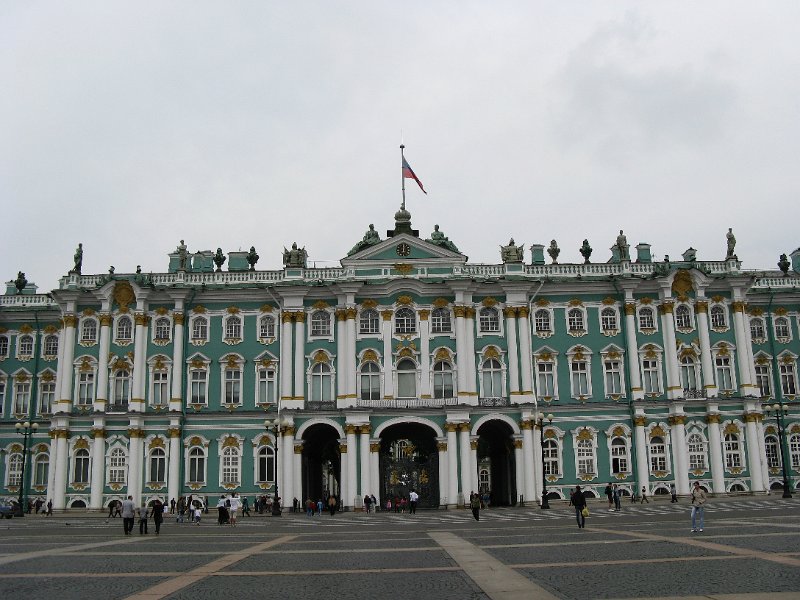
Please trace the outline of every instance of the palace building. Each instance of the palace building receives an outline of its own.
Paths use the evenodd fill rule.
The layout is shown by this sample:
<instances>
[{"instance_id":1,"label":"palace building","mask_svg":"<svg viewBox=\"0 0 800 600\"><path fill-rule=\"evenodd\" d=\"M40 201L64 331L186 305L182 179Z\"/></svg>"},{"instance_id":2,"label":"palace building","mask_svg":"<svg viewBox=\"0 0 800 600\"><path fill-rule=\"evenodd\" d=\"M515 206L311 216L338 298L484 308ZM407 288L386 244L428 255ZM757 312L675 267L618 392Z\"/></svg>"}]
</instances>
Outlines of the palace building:
<instances>
[{"instance_id":1,"label":"palace building","mask_svg":"<svg viewBox=\"0 0 800 600\"><path fill-rule=\"evenodd\" d=\"M691 248L678 261L653 262L648 243L630 248L622 231L608 256L594 262L588 241L581 248L584 264L560 264L558 245L503 246L499 264L474 264L436 227L427 240L411 227L411 214L402 206L383 240L372 226L336 268L308 268L306 250L296 244L284 251L282 269L260 271L256 252L189 251L183 242L170 256L164 273L82 274L80 248L73 267L50 294L42 294L20 274L0 299L0 498L50 498L55 509L101 509L129 494L144 501L235 493L245 496L279 494L285 506L335 493L344 509L360 509L366 493L382 502L418 491L421 507L460 507L474 490L489 493L493 505L536 505L543 497L566 498L576 483L599 498L610 481L631 495L644 487L649 494L668 493L671 484L686 495L695 480L713 494L760 493L797 487L800 480L800 404L797 399L800 346L800 249L783 257L776 271L744 271L735 253L732 231L722 260L701 260ZM16 423L33 422L40 427L29 436L19 435Z\"/></svg>"}]
</instances>

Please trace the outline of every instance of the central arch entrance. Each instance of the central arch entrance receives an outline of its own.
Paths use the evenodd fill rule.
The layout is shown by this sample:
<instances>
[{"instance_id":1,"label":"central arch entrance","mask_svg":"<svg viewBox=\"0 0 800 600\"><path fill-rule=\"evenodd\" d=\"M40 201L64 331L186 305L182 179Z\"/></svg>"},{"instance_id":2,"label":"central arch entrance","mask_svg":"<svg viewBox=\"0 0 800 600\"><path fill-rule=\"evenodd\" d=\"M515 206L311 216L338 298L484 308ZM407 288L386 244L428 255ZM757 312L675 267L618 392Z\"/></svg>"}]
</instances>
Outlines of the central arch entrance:
<instances>
[{"instance_id":1,"label":"central arch entrance","mask_svg":"<svg viewBox=\"0 0 800 600\"><path fill-rule=\"evenodd\" d=\"M339 436L335 428L329 425L323 423L312 425L303 433L302 474L302 494L301 503L308 499L316 501L320 499L324 501L330 493L338 497L340 493L341 471L341 457L339 447Z\"/></svg>"},{"instance_id":2,"label":"central arch entrance","mask_svg":"<svg viewBox=\"0 0 800 600\"><path fill-rule=\"evenodd\" d=\"M513 437L513 431L507 423L501 420L489 420L481 425L477 431L479 438L477 453L479 488L482 494L489 492L491 506L509 506L516 505L518 496L516 477L516 464Z\"/></svg>"},{"instance_id":3,"label":"central arch entrance","mask_svg":"<svg viewBox=\"0 0 800 600\"><path fill-rule=\"evenodd\" d=\"M410 492L414 489L419 495L418 508L437 508L439 504L439 483L438 478L439 468L438 451L436 441L436 432L428 426L418 423L400 423L386 428L381 434L379 462L381 489L381 506L385 506L387 500L408 499Z\"/></svg>"}]
</instances>

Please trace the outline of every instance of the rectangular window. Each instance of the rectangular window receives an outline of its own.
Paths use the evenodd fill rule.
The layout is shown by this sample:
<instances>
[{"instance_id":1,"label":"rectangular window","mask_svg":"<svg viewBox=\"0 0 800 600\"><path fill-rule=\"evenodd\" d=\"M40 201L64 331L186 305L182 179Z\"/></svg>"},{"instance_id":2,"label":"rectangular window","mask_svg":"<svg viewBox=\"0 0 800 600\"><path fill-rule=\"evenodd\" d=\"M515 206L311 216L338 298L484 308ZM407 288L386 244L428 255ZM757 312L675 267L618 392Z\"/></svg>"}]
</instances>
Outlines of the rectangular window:
<instances>
[{"instance_id":1,"label":"rectangular window","mask_svg":"<svg viewBox=\"0 0 800 600\"><path fill-rule=\"evenodd\" d=\"M29 410L30 394L30 382L16 382L14 388L14 414L21 415L27 415Z\"/></svg>"},{"instance_id":2,"label":"rectangular window","mask_svg":"<svg viewBox=\"0 0 800 600\"><path fill-rule=\"evenodd\" d=\"M539 395L542 397L555 397L554 386L554 364L547 362L537 362Z\"/></svg>"},{"instance_id":3,"label":"rectangular window","mask_svg":"<svg viewBox=\"0 0 800 600\"><path fill-rule=\"evenodd\" d=\"M225 404L240 404L240 393L241 371L237 369L226 369L225 374Z\"/></svg>"},{"instance_id":4,"label":"rectangular window","mask_svg":"<svg viewBox=\"0 0 800 600\"><path fill-rule=\"evenodd\" d=\"M258 371L258 398L260 403L275 403L275 370L271 369L263 369Z\"/></svg>"},{"instance_id":5,"label":"rectangular window","mask_svg":"<svg viewBox=\"0 0 800 600\"><path fill-rule=\"evenodd\" d=\"M621 473L628 473L628 467L627 448L623 445L612 446L612 472L616 474Z\"/></svg>"},{"instance_id":6,"label":"rectangular window","mask_svg":"<svg viewBox=\"0 0 800 600\"><path fill-rule=\"evenodd\" d=\"M755 365L756 379L756 383L759 388L761 397L771 397L770 370L767 365Z\"/></svg>"},{"instance_id":7,"label":"rectangular window","mask_svg":"<svg viewBox=\"0 0 800 600\"><path fill-rule=\"evenodd\" d=\"M47 485L49 470L49 462L46 456L36 460L34 476L34 486L45 486Z\"/></svg>"},{"instance_id":8,"label":"rectangular window","mask_svg":"<svg viewBox=\"0 0 800 600\"><path fill-rule=\"evenodd\" d=\"M55 401L55 382L46 382L41 384L40 390L39 407L39 415L52 414L52 407ZM2 395L0 393L0 400L2 399Z\"/></svg>"},{"instance_id":9,"label":"rectangular window","mask_svg":"<svg viewBox=\"0 0 800 600\"><path fill-rule=\"evenodd\" d=\"M621 368L620 361L616 360L605 360L604 363L606 395L622 395L621 372Z\"/></svg>"},{"instance_id":10,"label":"rectangular window","mask_svg":"<svg viewBox=\"0 0 800 600\"><path fill-rule=\"evenodd\" d=\"M654 359L642 359L643 384L645 393L650 394L659 394L661 391L659 369L658 361Z\"/></svg>"},{"instance_id":11,"label":"rectangular window","mask_svg":"<svg viewBox=\"0 0 800 600\"><path fill-rule=\"evenodd\" d=\"M207 371L203 370L193 370L191 373L191 404L207 404L207 399L206 389L207 387Z\"/></svg>"},{"instance_id":12,"label":"rectangular window","mask_svg":"<svg viewBox=\"0 0 800 600\"><path fill-rule=\"evenodd\" d=\"M571 361L572 387L572 396L581 396L588 395L589 392L588 387L588 366L586 361Z\"/></svg>"},{"instance_id":13,"label":"rectangular window","mask_svg":"<svg viewBox=\"0 0 800 600\"><path fill-rule=\"evenodd\" d=\"M169 397L168 393L168 376L167 372L157 371L153 373L153 393L152 404L155 406L167 406Z\"/></svg>"},{"instance_id":14,"label":"rectangular window","mask_svg":"<svg viewBox=\"0 0 800 600\"><path fill-rule=\"evenodd\" d=\"M92 404L94 400L94 372L81 372L79 375L78 393L77 404L80 406L88 406Z\"/></svg>"},{"instance_id":15,"label":"rectangular window","mask_svg":"<svg viewBox=\"0 0 800 600\"><path fill-rule=\"evenodd\" d=\"M730 358L726 356L717 356L715 360L717 379L717 385L720 391L732 391L733 389L731 365Z\"/></svg>"},{"instance_id":16,"label":"rectangular window","mask_svg":"<svg viewBox=\"0 0 800 600\"><path fill-rule=\"evenodd\" d=\"M782 391L784 395L796 395L796 388L794 368L794 364L787 364L785 363L780 365L780 375Z\"/></svg>"}]
</instances>

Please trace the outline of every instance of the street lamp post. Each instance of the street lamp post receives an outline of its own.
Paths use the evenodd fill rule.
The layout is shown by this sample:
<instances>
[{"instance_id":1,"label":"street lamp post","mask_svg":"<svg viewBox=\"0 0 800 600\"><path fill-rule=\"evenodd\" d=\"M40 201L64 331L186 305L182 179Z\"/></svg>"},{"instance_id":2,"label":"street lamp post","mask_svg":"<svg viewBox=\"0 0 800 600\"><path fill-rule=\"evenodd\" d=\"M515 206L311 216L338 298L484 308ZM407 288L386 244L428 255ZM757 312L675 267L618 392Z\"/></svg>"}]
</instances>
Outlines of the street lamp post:
<instances>
[{"instance_id":1,"label":"street lamp post","mask_svg":"<svg viewBox=\"0 0 800 600\"><path fill-rule=\"evenodd\" d=\"M550 423L552 423L554 416L551 412L546 415L542 415L537 418L536 423L540 430L540 442L542 462L542 494L541 509L550 509L547 492L547 483L545 469L544 429L544 424L545 418Z\"/></svg>"},{"instance_id":2,"label":"street lamp post","mask_svg":"<svg viewBox=\"0 0 800 600\"><path fill-rule=\"evenodd\" d=\"M278 458L279 446L278 440L284 423L279 417L273 420L268 419L264 421L264 425L267 430L273 432L275 437L275 484L274 497L272 507L272 516L281 516L280 500L278 486L278 480L279 462Z\"/></svg>"},{"instance_id":3,"label":"street lamp post","mask_svg":"<svg viewBox=\"0 0 800 600\"><path fill-rule=\"evenodd\" d=\"M25 483L26 466L28 458L30 438L39 429L39 423L23 422L18 422L15 424L16 432L24 436L23 449L22 466L20 480L20 485L18 501L19 507L19 512L17 516L24 516L27 499L27 487Z\"/></svg>"},{"instance_id":4,"label":"street lamp post","mask_svg":"<svg viewBox=\"0 0 800 600\"><path fill-rule=\"evenodd\" d=\"M778 443L780 451L781 466L783 481L783 498L792 498L791 490L788 475L788 470L786 464L786 458L784 450L785 440L785 434L784 417L788 416L789 410L786 405L776 403L771 406L766 406L766 413L768 417L774 416L778 427Z\"/></svg>"}]
</instances>

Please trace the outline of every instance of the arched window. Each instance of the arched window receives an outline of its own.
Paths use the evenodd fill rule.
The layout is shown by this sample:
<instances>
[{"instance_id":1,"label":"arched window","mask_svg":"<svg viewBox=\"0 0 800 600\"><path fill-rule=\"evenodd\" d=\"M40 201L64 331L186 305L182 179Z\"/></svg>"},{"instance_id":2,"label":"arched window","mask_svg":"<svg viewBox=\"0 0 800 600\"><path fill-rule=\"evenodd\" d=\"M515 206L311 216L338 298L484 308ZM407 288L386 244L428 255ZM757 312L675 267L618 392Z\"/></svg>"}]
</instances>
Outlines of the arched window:
<instances>
[{"instance_id":1,"label":"arched window","mask_svg":"<svg viewBox=\"0 0 800 600\"><path fill-rule=\"evenodd\" d=\"M655 325L653 309L649 307L642 307L639 311L639 328L642 330L651 330L655 329Z\"/></svg>"},{"instance_id":2,"label":"arched window","mask_svg":"<svg viewBox=\"0 0 800 600\"><path fill-rule=\"evenodd\" d=\"M416 365L411 359L403 359L397 363L397 383L398 381L397 392L398 398L416 398Z\"/></svg>"},{"instance_id":3,"label":"arched window","mask_svg":"<svg viewBox=\"0 0 800 600\"><path fill-rule=\"evenodd\" d=\"M44 340L44 356L49 357L56 357L58 354L58 336L54 335L47 335Z\"/></svg>"},{"instance_id":4,"label":"arched window","mask_svg":"<svg viewBox=\"0 0 800 600\"><path fill-rule=\"evenodd\" d=\"M208 321L205 317L199 316L201 317L195 317L192 322L192 332L191 336L193 340L206 340L208 336Z\"/></svg>"},{"instance_id":5,"label":"arched window","mask_svg":"<svg viewBox=\"0 0 800 600\"><path fill-rule=\"evenodd\" d=\"M697 367L695 359L689 355L683 355L680 360L680 372L681 384L685 395L689 393L697 391Z\"/></svg>"},{"instance_id":6,"label":"arched window","mask_svg":"<svg viewBox=\"0 0 800 600\"><path fill-rule=\"evenodd\" d=\"M312 313L311 318L311 336L327 337L331 335L330 314L323 310L319 310Z\"/></svg>"},{"instance_id":7,"label":"arched window","mask_svg":"<svg viewBox=\"0 0 800 600\"><path fill-rule=\"evenodd\" d=\"M21 485L22 470L23 462L23 455L17 452L9 454L7 474L7 486L12 486L17 487Z\"/></svg>"},{"instance_id":8,"label":"arched window","mask_svg":"<svg viewBox=\"0 0 800 600\"><path fill-rule=\"evenodd\" d=\"M481 371L482 379L482 390L484 398L501 398L505 396L502 384L502 369L501 364L497 359L489 358L483 362Z\"/></svg>"},{"instance_id":9,"label":"arched window","mask_svg":"<svg viewBox=\"0 0 800 600\"><path fill-rule=\"evenodd\" d=\"M149 477L149 482L162 484L166 482L166 454L164 450L160 448L155 448L150 452Z\"/></svg>"},{"instance_id":10,"label":"arched window","mask_svg":"<svg viewBox=\"0 0 800 600\"><path fill-rule=\"evenodd\" d=\"M544 465L544 475L559 475L559 450L557 442L552 439L547 439L542 442Z\"/></svg>"},{"instance_id":11,"label":"arched window","mask_svg":"<svg viewBox=\"0 0 800 600\"><path fill-rule=\"evenodd\" d=\"M687 441L689 460L689 471L706 471L706 447L705 442L699 434L695 433L688 436Z\"/></svg>"},{"instance_id":12,"label":"arched window","mask_svg":"<svg viewBox=\"0 0 800 600\"><path fill-rule=\"evenodd\" d=\"M689 307L683 304L677 306L675 310L675 324L677 329L692 329L691 317L691 313Z\"/></svg>"},{"instance_id":13,"label":"arched window","mask_svg":"<svg viewBox=\"0 0 800 600\"><path fill-rule=\"evenodd\" d=\"M765 337L765 329L764 320L759 317L755 317L750 319L750 324L751 338L755 340L763 340Z\"/></svg>"},{"instance_id":14,"label":"arched window","mask_svg":"<svg viewBox=\"0 0 800 600\"><path fill-rule=\"evenodd\" d=\"M226 319L225 324L225 339L241 339L241 327L242 323L241 319L237 316L231 316Z\"/></svg>"},{"instance_id":15,"label":"arched window","mask_svg":"<svg viewBox=\"0 0 800 600\"><path fill-rule=\"evenodd\" d=\"M205 469L206 459L204 449L200 447L192 447L189 452L188 483L203 484L205 483Z\"/></svg>"},{"instance_id":16,"label":"arched window","mask_svg":"<svg viewBox=\"0 0 800 600\"><path fill-rule=\"evenodd\" d=\"M535 329L536 333L548 333L552 331L551 326L550 312L544 309L540 309L535 312L534 317Z\"/></svg>"},{"instance_id":17,"label":"arched window","mask_svg":"<svg viewBox=\"0 0 800 600\"><path fill-rule=\"evenodd\" d=\"M132 322L129 316L122 316L117 320L116 329L116 337L117 341L130 341L132 338Z\"/></svg>"},{"instance_id":18,"label":"arched window","mask_svg":"<svg viewBox=\"0 0 800 600\"><path fill-rule=\"evenodd\" d=\"M610 307L607 307L601 310L601 327L604 332L612 332L618 330L617 319L617 314L616 310Z\"/></svg>"},{"instance_id":19,"label":"arched window","mask_svg":"<svg viewBox=\"0 0 800 600\"><path fill-rule=\"evenodd\" d=\"M451 333L452 329L450 311L446 308L434 308L431 314L431 333Z\"/></svg>"},{"instance_id":20,"label":"arched window","mask_svg":"<svg viewBox=\"0 0 800 600\"><path fill-rule=\"evenodd\" d=\"M311 372L311 400L315 402L330 402L333 400L332 395L332 377L331 370L328 364L320 362L313 366Z\"/></svg>"},{"instance_id":21,"label":"arched window","mask_svg":"<svg viewBox=\"0 0 800 600\"><path fill-rule=\"evenodd\" d=\"M362 400L379 400L381 396L380 375L380 369L376 363L370 361L365 363L361 368L360 375L360 391Z\"/></svg>"},{"instance_id":22,"label":"arched window","mask_svg":"<svg viewBox=\"0 0 800 600\"><path fill-rule=\"evenodd\" d=\"M42 453L36 456L34 464L34 486L39 487L47 486L49 471L49 458L46 453Z\"/></svg>"},{"instance_id":23,"label":"arched window","mask_svg":"<svg viewBox=\"0 0 800 600\"><path fill-rule=\"evenodd\" d=\"M442 361L437 361L433 367L433 388L434 398L440 399L445 398L451 398L454 396L452 368L449 363Z\"/></svg>"},{"instance_id":24,"label":"arched window","mask_svg":"<svg viewBox=\"0 0 800 600\"><path fill-rule=\"evenodd\" d=\"M767 435L765 438L765 452L767 460L767 464L768 468L779 468L780 466L778 441L777 437L773 435Z\"/></svg>"},{"instance_id":25,"label":"arched window","mask_svg":"<svg viewBox=\"0 0 800 600\"><path fill-rule=\"evenodd\" d=\"M126 464L126 454L124 450L120 448L116 448L111 451L109 458L109 464L108 483L115 484L125 484L126 480L127 467Z\"/></svg>"},{"instance_id":26,"label":"arched window","mask_svg":"<svg viewBox=\"0 0 800 600\"><path fill-rule=\"evenodd\" d=\"M275 459L274 448L270 446L263 446L258 450L257 465L256 483L273 483L275 480Z\"/></svg>"},{"instance_id":27,"label":"arched window","mask_svg":"<svg viewBox=\"0 0 800 600\"><path fill-rule=\"evenodd\" d=\"M33 354L34 340L33 336L29 335L23 335L18 338L18 355L21 357L31 357Z\"/></svg>"},{"instance_id":28,"label":"arched window","mask_svg":"<svg viewBox=\"0 0 800 600\"><path fill-rule=\"evenodd\" d=\"M574 308L569 310L567 314L568 324L568 328L570 332L585 331L584 316L583 311L577 308Z\"/></svg>"},{"instance_id":29,"label":"arched window","mask_svg":"<svg viewBox=\"0 0 800 600\"><path fill-rule=\"evenodd\" d=\"M667 470L666 445L663 438L659 436L655 436L650 439L649 450L650 448L650 468L651 472L663 472Z\"/></svg>"},{"instance_id":30,"label":"arched window","mask_svg":"<svg viewBox=\"0 0 800 600\"><path fill-rule=\"evenodd\" d=\"M592 475L596 473L594 462L595 464L594 449L592 440L586 439L579 439L577 442L576 452L577 458L577 472L578 476L585 475Z\"/></svg>"},{"instance_id":31,"label":"arched window","mask_svg":"<svg viewBox=\"0 0 800 600\"><path fill-rule=\"evenodd\" d=\"M130 396L130 372L126 369L118 369L114 374L112 385L113 393L112 402L108 409L119 411L127 411L128 404Z\"/></svg>"},{"instance_id":32,"label":"arched window","mask_svg":"<svg viewBox=\"0 0 800 600\"><path fill-rule=\"evenodd\" d=\"M259 337L262 339L270 339L275 338L275 319L270 315L262 315L259 320Z\"/></svg>"},{"instance_id":33,"label":"arched window","mask_svg":"<svg viewBox=\"0 0 800 600\"><path fill-rule=\"evenodd\" d=\"M223 449L222 460L222 484L239 484L239 452L238 448L232 447L227 447Z\"/></svg>"},{"instance_id":34,"label":"arched window","mask_svg":"<svg viewBox=\"0 0 800 600\"><path fill-rule=\"evenodd\" d=\"M628 473L628 451L625 439L618 437L612 439L611 445L612 467L612 473L617 474Z\"/></svg>"},{"instance_id":35,"label":"arched window","mask_svg":"<svg viewBox=\"0 0 800 600\"><path fill-rule=\"evenodd\" d=\"M722 306L718 305L713 305L710 310L710 314L711 324L712 328L716 328L723 329L727 327L725 310Z\"/></svg>"},{"instance_id":36,"label":"arched window","mask_svg":"<svg viewBox=\"0 0 800 600\"><path fill-rule=\"evenodd\" d=\"M9 352L9 339L7 335L0 335L0 357L7 357Z\"/></svg>"},{"instance_id":37,"label":"arched window","mask_svg":"<svg viewBox=\"0 0 800 600\"><path fill-rule=\"evenodd\" d=\"M86 343L94 343L97 339L97 321L92 318L87 318L82 321L81 338L81 342Z\"/></svg>"},{"instance_id":38,"label":"arched window","mask_svg":"<svg viewBox=\"0 0 800 600\"><path fill-rule=\"evenodd\" d=\"M500 328L499 313L495 308L485 307L480 310L479 317L480 328L481 332L486 333L499 332Z\"/></svg>"},{"instance_id":39,"label":"arched window","mask_svg":"<svg viewBox=\"0 0 800 600\"><path fill-rule=\"evenodd\" d=\"M370 309L365 310L361 311L359 322L359 330L360 334L375 334L380 333L380 324L378 310Z\"/></svg>"},{"instance_id":40,"label":"arched window","mask_svg":"<svg viewBox=\"0 0 800 600\"><path fill-rule=\"evenodd\" d=\"M724 448L725 464L727 469L736 468L741 468L742 464L741 447L739 435L734 433L725 434L724 443Z\"/></svg>"},{"instance_id":41,"label":"arched window","mask_svg":"<svg viewBox=\"0 0 800 600\"><path fill-rule=\"evenodd\" d=\"M169 319L165 317L161 317L156 319L154 329L154 339L158 341L168 341L170 338L171 328L171 324Z\"/></svg>"},{"instance_id":42,"label":"arched window","mask_svg":"<svg viewBox=\"0 0 800 600\"><path fill-rule=\"evenodd\" d=\"M790 338L790 329L789 320L784 317L779 317L774 319L775 338Z\"/></svg>"},{"instance_id":43,"label":"arched window","mask_svg":"<svg viewBox=\"0 0 800 600\"><path fill-rule=\"evenodd\" d=\"M479 489L482 494L490 492L490 474L488 468L481 468L479 471Z\"/></svg>"},{"instance_id":44,"label":"arched window","mask_svg":"<svg viewBox=\"0 0 800 600\"><path fill-rule=\"evenodd\" d=\"M397 310L395 314L395 334L410 334L416 332L416 316L414 310L408 307L404 307Z\"/></svg>"},{"instance_id":45,"label":"arched window","mask_svg":"<svg viewBox=\"0 0 800 600\"><path fill-rule=\"evenodd\" d=\"M90 457L88 449L78 449L74 455L74 465L72 482L75 484L89 484L89 478Z\"/></svg>"}]
</instances>

